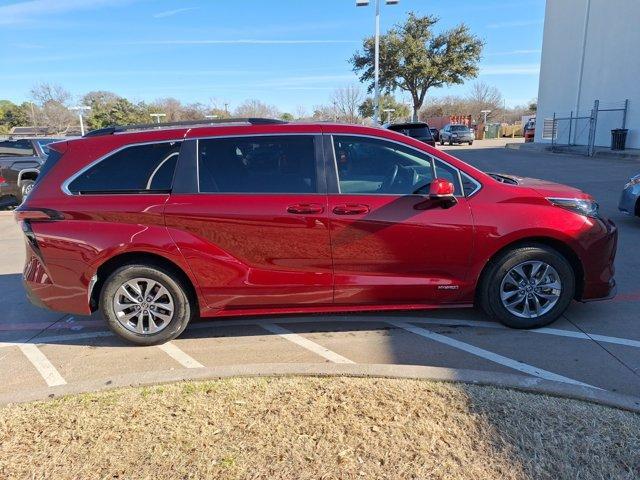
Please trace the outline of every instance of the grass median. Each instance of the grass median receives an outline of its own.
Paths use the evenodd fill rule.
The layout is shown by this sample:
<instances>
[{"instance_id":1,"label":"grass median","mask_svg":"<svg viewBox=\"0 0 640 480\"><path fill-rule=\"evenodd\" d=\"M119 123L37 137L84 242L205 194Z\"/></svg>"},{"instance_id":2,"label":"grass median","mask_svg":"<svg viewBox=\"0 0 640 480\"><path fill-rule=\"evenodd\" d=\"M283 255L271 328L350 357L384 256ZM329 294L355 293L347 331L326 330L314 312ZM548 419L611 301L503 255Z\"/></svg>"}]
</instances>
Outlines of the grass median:
<instances>
[{"instance_id":1,"label":"grass median","mask_svg":"<svg viewBox=\"0 0 640 480\"><path fill-rule=\"evenodd\" d=\"M514 479L537 478L638 478L640 474L640 415L582 402L496 388L413 380L350 378L239 378L125 389L67 397L51 401L9 406L0 410L0 478L69 479L118 478L181 479L200 478L281 479L382 478L405 479L422 478Z\"/></svg>"}]
</instances>

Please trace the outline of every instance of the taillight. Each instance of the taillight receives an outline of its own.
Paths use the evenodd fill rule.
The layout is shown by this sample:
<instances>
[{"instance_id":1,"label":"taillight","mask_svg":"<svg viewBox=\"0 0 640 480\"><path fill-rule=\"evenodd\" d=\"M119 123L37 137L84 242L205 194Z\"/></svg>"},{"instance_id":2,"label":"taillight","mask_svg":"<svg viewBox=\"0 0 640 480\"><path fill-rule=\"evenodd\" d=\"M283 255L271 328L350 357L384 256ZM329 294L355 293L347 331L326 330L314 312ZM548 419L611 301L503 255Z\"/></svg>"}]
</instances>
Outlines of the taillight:
<instances>
[{"instance_id":1,"label":"taillight","mask_svg":"<svg viewBox=\"0 0 640 480\"><path fill-rule=\"evenodd\" d=\"M17 222L30 221L48 221L61 220L65 218L62 213L55 210L49 209L24 209L18 208L14 213L15 218Z\"/></svg>"},{"instance_id":2,"label":"taillight","mask_svg":"<svg viewBox=\"0 0 640 480\"><path fill-rule=\"evenodd\" d=\"M5 184L7 183L6 179L4 177L0 176L0 185Z\"/></svg>"}]
</instances>

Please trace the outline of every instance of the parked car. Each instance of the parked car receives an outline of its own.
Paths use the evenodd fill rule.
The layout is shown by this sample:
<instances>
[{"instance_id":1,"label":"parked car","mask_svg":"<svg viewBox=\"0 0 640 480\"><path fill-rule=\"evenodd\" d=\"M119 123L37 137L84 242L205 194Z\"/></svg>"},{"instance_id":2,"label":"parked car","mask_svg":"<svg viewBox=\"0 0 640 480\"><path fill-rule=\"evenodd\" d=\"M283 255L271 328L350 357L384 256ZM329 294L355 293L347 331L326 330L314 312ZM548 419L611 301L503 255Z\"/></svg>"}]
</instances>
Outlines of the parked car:
<instances>
[{"instance_id":1,"label":"parked car","mask_svg":"<svg viewBox=\"0 0 640 480\"><path fill-rule=\"evenodd\" d=\"M439 142L440 138L440 133L439 129L435 128L430 128L431 133L433 138L435 142Z\"/></svg>"},{"instance_id":2,"label":"parked car","mask_svg":"<svg viewBox=\"0 0 640 480\"><path fill-rule=\"evenodd\" d=\"M14 213L25 235L27 253L23 282L33 303L61 312L86 316L99 309L112 331L137 345L158 344L179 336L192 318L234 315L411 309L478 305L508 326L519 328L542 327L559 317L573 299L585 302L613 295L617 228L599 213L593 197L575 188L535 179L485 173L416 139L385 129L317 123L302 124L258 119L228 120L200 127L192 123L108 128L89 133L84 138L56 143L29 197Z\"/></svg>"},{"instance_id":3,"label":"parked car","mask_svg":"<svg viewBox=\"0 0 640 480\"><path fill-rule=\"evenodd\" d=\"M14 139L0 140L0 208L21 203L31 190L36 179L40 168L48 156L48 144L55 140L48 138L26 138L24 139Z\"/></svg>"},{"instance_id":4,"label":"parked car","mask_svg":"<svg viewBox=\"0 0 640 480\"><path fill-rule=\"evenodd\" d=\"M409 123L387 124L384 127L390 130L398 132L425 143L434 147L435 147L435 142L428 124L421 122L411 122Z\"/></svg>"},{"instance_id":5,"label":"parked car","mask_svg":"<svg viewBox=\"0 0 640 480\"><path fill-rule=\"evenodd\" d=\"M445 145L448 141L449 145L467 143L472 146L475 137L473 131L465 125L447 124L440 132L440 144Z\"/></svg>"},{"instance_id":6,"label":"parked car","mask_svg":"<svg viewBox=\"0 0 640 480\"><path fill-rule=\"evenodd\" d=\"M640 216L640 174L628 178L628 181L624 187L619 203L619 210L630 215Z\"/></svg>"},{"instance_id":7,"label":"parked car","mask_svg":"<svg viewBox=\"0 0 640 480\"><path fill-rule=\"evenodd\" d=\"M525 142L526 143L534 142L535 132L535 127L536 121L535 117L530 119L529 119L523 128L523 134Z\"/></svg>"}]
</instances>

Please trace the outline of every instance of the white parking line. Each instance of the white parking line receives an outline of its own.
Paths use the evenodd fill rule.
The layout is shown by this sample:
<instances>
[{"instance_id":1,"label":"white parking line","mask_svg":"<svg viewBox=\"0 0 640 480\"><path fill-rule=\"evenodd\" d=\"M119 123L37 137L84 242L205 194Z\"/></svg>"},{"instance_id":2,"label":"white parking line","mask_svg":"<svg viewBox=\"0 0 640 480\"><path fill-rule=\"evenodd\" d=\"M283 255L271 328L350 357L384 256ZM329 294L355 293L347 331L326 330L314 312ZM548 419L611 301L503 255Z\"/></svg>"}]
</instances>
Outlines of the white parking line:
<instances>
[{"instance_id":1,"label":"white parking line","mask_svg":"<svg viewBox=\"0 0 640 480\"><path fill-rule=\"evenodd\" d=\"M593 388L599 388L582 382L565 377L501 355L495 353L448 337L417 326L412 325L409 323L393 321L388 321L389 324L418 335L466 352L504 366L544 379L588 387Z\"/></svg>"},{"instance_id":2,"label":"white parking line","mask_svg":"<svg viewBox=\"0 0 640 480\"><path fill-rule=\"evenodd\" d=\"M264 329L306 349L317 354L334 363L353 364L354 362L314 342L309 340L302 336L294 333L273 323L261 323L257 324Z\"/></svg>"},{"instance_id":3,"label":"white parking line","mask_svg":"<svg viewBox=\"0 0 640 480\"><path fill-rule=\"evenodd\" d=\"M49 387L55 386L64 385L67 383L66 382L46 356L39 350L37 346L33 344L26 343L18 346L22 352L38 371Z\"/></svg>"},{"instance_id":4,"label":"white parking line","mask_svg":"<svg viewBox=\"0 0 640 480\"><path fill-rule=\"evenodd\" d=\"M158 346L159 349L163 351L179 363L186 368L204 368L204 366L196 360L187 354L173 343L169 342Z\"/></svg>"}]
</instances>

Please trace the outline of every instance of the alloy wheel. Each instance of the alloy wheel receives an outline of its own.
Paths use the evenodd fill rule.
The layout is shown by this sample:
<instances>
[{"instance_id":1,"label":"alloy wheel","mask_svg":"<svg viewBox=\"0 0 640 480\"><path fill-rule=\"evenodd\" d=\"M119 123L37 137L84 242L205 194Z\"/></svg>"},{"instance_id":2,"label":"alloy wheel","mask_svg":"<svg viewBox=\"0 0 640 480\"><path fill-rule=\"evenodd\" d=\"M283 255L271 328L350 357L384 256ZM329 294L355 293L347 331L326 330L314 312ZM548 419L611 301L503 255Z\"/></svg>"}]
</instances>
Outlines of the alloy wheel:
<instances>
[{"instance_id":1,"label":"alloy wheel","mask_svg":"<svg viewBox=\"0 0 640 480\"><path fill-rule=\"evenodd\" d=\"M550 265L541 261L528 261L519 264L510 269L502 280L500 290L500 296L503 306L512 314L522 318L537 318L547 313L558 303L562 290L562 283L558 272Z\"/></svg>"},{"instance_id":2,"label":"alloy wheel","mask_svg":"<svg viewBox=\"0 0 640 480\"><path fill-rule=\"evenodd\" d=\"M168 326L174 315L174 301L168 289L158 281L147 278L136 278L123 283L117 290L113 300L113 308L119 323L127 329L138 334L148 335L158 333Z\"/></svg>"}]
</instances>

